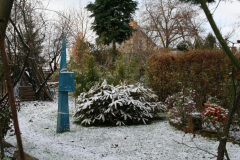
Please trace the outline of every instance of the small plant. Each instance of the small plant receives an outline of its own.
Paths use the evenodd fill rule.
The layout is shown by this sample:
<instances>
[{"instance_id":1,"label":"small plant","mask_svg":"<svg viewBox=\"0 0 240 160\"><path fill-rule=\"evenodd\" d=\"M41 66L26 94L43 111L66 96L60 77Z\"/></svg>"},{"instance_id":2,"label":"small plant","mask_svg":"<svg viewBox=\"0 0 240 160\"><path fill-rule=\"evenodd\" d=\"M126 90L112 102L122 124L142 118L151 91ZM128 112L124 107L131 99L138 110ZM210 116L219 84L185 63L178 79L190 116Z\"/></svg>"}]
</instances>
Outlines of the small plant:
<instances>
[{"instance_id":1,"label":"small plant","mask_svg":"<svg viewBox=\"0 0 240 160\"><path fill-rule=\"evenodd\" d=\"M157 102L158 98L150 89L145 88L139 83L135 85L126 85L124 82L120 85L115 86L107 84L106 79L102 84L98 84L94 86L86 93L85 92L81 93L77 100L77 107L74 115L75 119L75 122L80 123L83 125L101 125L105 124L110 125L115 125L119 126L129 124L138 124L142 123L145 124L151 119L157 116L157 113L165 111L165 106L159 102Z\"/></svg>"},{"instance_id":2,"label":"small plant","mask_svg":"<svg viewBox=\"0 0 240 160\"><path fill-rule=\"evenodd\" d=\"M3 140L9 130L11 132L10 135L12 136L16 135L15 134L13 127L12 120L12 115L11 108L10 108L8 99L4 99L0 105L0 143L1 153L0 157L4 157L4 151L2 147L3 147ZM15 98L15 105L18 112L20 109L20 100L17 98ZM1 97L0 97L1 100L3 98Z\"/></svg>"},{"instance_id":3,"label":"small plant","mask_svg":"<svg viewBox=\"0 0 240 160\"><path fill-rule=\"evenodd\" d=\"M210 97L207 99L207 103L203 104L206 105L204 106L209 105L209 106L215 104L222 105L223 104L218 98L214 97Z\"/></svg>"},{"instance_id":4,"label":"small plant","mask_svg":"<svg viewBox=\"0 0 240 160\"><path fill-rule=\"evenodd\" d=\"M0 127L1 131L0 131L2 139L3 138L4 138L8 131L9 129L12 132L14 132L12 128L13 124L12 126L12 115L11 108L10 108L8 99L5 99L0 105ZM15 105L18 112L20 109L20 100L17 98L15 98ZM14 135L14 133L11 134Z\"/></svg>"},{"instance_id":5,"label":"small plant","mask_svg":"<svg viewBox=\"0 0 240 160\"><path fill-rule=\"evenodd\" d=\"M191 113L196 110L195 109L196 102L195 104L194 99L196 92L195 90L186 89L184 86L181 91L182 92L178 92L178 93L168 97L165 101L165 104L166 102L168 106L171 105L173 106L170 115L170 120L180 125L186 125L188 116L191 116Z\"/></svg>"},{"instance_id":6,"label":"small plant","mask_svg":"<svg viewBox=\"0 0 240 160\"><path fill-rule=\"evenodd\" d=\"M220 106L216 104L212 104L208 102L204 104L206 108L205 108L203 112L204 120L207 122L208 126L208 127L213 125L214 129L218 129L222 127L224 124L225 123L228 112L228 110L223 108Z\"/></svg>"}]
</instances>

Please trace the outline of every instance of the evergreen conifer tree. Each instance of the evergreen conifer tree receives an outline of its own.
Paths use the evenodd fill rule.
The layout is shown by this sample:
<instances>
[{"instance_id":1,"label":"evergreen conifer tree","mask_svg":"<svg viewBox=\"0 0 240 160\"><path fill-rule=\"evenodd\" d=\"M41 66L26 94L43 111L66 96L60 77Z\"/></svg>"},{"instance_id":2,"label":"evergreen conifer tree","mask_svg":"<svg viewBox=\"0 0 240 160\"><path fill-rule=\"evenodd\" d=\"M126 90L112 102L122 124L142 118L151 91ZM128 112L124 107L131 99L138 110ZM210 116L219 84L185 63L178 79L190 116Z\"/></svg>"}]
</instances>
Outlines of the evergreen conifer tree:
<instances>
[{"instance_id":1,"label":"evergreen conifer tree","mask_svg":"<svg viewBox=\"0 0 240 160\"><path fill-rule=\"evenodd\" d=\"M93 13L89 16L95 18L95 19L92 25L92 28L101 39L103 39L103 43L107 45L111 44L112 42L113 46L113 51L117 50L116 49L116 43L121 43L132 36L132 31L134 30L131 26L127 25L133 20L132 13L133 15L137 8L137 2L132 0L95 0L95 2L93 3L89 3L86 7L88 11L89 11Z\"/></svg>"},{"instance_id":2,"label":"evergreen conifer tree","mask_svg":"<svg viewBox=\"0 0 240 160\"><path fill-rule=\"evenodd\" d=\"M198 37L195 41L194 46L195 49L202 49L204 44L203 45L203 41L202 38Z\"/></svg>"},{"instance_id":3,"label":"evergreen conifer tree","mask_svg":"<svg viewBox=\"0 0 240 160\"><path fill-rule=\"evenodd\" d=\"M42 45L44 38L45 37L40 37L39 29L36 29L36 27L35 23L32 18L31 15L28 20L28 23L26 24L27 32L29 33L24 33L24 37L26 38L28 43L32 45L31 46L33 50L33 52L31 56L35 59L38 64L43 64L45 61L43 57L44 56L41 56L42 51L43 49L43 45Z\"/></svg>"},{"instance_id":4,"label":"evergreen conifer tree","mask_svg":"<svg viewBox=\"0 0 240 160\"><path fill-rule=\"evenodd\" d=\"M212 33L209 33L207 37L206 36L205 45L204 43L205 48L209 49L213 49L214 47L215 42L216 44L216 40L215 35L214 37Z\"/></svg>"},{"instance_id":5,"label":"evergreen conifer tree","mask_svg":"<svg viewBox=\"0 0 240 160\"><path fill-rule=\"evenodd\" d=\"M35 59L37 63L41 65L41 64L45 63L46 60L45 60L43 55L41 55L43 50L43 43L45 38L45 34L43 32L42 34L42 29L39 22L42 22L38 19L41 18L31 7L32 4L31 3L27 4L29 3L25 4L24 12L20 12L17 21L20 21L18 22L22 23L22 33L26 44L28 44L31 49L31 53L30 57ZM19 40L18 47L19 53L20 51L19 55L25 55L26 50L24 46L22 44L20 38ZM20 7L21 4L19 2L18 6Z\"/></svg>"}]
</instances>

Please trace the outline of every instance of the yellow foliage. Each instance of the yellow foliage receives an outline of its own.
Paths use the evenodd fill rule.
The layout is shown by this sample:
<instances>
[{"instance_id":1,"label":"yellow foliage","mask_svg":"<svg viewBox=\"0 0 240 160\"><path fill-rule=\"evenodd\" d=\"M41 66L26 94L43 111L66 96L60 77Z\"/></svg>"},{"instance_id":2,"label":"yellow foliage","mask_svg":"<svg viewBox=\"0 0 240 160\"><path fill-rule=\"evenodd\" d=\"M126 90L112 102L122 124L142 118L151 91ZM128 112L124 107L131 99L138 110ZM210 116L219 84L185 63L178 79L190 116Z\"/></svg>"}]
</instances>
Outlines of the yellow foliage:
<instances>
[{"instance_id":1,"label":"yellow foliage","mask_svg":"<svg viewBox=\"0 0 240 160\"><path fill-rule=\"evenodd\" d=\"M88 53L90 52L88 44L86 39L84 39L83 35L80 31L77 36L75 38L75 42L72 49L70 50L70 54L72 58L73 58L76 63L81 64L82 64L82 62L83 54Z\"/></svg>"}]
</instances>

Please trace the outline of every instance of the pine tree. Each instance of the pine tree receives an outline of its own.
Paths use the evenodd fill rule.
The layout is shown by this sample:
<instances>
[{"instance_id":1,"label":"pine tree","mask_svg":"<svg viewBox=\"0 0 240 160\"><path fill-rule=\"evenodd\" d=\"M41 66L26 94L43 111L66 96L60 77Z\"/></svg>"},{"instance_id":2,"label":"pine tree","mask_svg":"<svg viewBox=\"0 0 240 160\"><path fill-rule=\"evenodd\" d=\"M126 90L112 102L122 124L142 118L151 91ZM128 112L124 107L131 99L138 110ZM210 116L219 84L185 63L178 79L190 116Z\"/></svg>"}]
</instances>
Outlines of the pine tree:
<instances>
[{"instance_id":1,"label":"pine tree","mask_svg":"<svg viewBox=\"0 0 240 160\"><path fill-rule=\"evenodd\" d=\"M135 11L137 8L137 2L132 0L95 0L95 2L91 3L86 6L86 9L93 13L89 16L95 18L92 28L100 38L102 38L104 44L108 45L112 43L113 45L113 49L115 52L116 48L116 43L121 43L132 36L132 32L134 29L130 26L127 24L132 21L133 21L133 19L132 15Z\"/></svg>"},{"instance_id":2,"label":"pine tree","mask_svg":"<svg viewBox=\"0 0 240 160\"><path fill-rule=\"evenodd\" d=\"M43 42L45 38L45 34L43 32L42 34L42 29L39 23L40 22L42 22L38 19L42 17L40 16L33 10L32 5L31 3L26 3L25 5L24 12L20 12L17 20L22 26L20 27L24 28L22 30L23 35L22 35L25 41L25 43L29 45L31 49L31 53L30 57L35 59L38 64L42 64L45 63L46 60L45 60L43 55L41 55L43 50ZM21 44L21 40L19 39L18 47L19 54L25 55L26 49L25 51L25 47ZM18 5L18 7L22 7L20 2Z\"/></svg>"},{"instance_id":3,"label":"pine tree","mask_svg":"<svg viewBox=\"0 0 240 160\"><path fill-rule=\"evenodd\" d=\"M42 64L46 62L45 61L43 57L44 56L41 56L42 51L43 49L43 45L42 45L44 38L45 37L40 37L39 29L36 29L36 25L34 21L33 22L33 17L30 15L28 18L28 23L26 24L27 32L29 33L24 33L24 36L27 40L28 44L31 44L31 46L33 50L33 51L32 55L34 59L35 59L38 64Z\"/></svg>"},{"instance_id":4,"label":"pine tree","mask_svg":"<svg viewBox=\"0 0 240 160\"><path fill-rule=\"evenodd\" d=\"M214 37L212 33L209 33L205 40L205 42L204 47L208 49L213 49L214 47L215 42L216 44L216 40L215 35Z\"/></svg>"},{"instance_id":5,"label":"pine tree","mask_svg":"<svg viewBox=\"0 0 240 160\"><path fill-rule=\"evenodd\" d=\"M194 46L195 49L202 49L203 47L203 42L202 38L198 37L195 41Z\"/></svg>"}]
</instances>

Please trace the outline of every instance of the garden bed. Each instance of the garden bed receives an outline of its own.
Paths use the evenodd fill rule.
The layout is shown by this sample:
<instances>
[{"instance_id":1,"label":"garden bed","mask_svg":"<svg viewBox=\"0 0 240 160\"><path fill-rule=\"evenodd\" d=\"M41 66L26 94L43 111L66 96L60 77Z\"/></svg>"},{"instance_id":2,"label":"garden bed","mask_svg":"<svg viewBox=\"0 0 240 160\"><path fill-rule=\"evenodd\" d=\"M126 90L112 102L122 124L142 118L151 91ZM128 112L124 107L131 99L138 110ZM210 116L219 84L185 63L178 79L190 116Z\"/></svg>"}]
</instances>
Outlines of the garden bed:
<instances>
[{"instance_id":1,"label":"garden bed","mask_svg":"<svg viewBox=\"0 0 240 160\"><path fill-rule=\"evenodd\" d=\"M203 137L217 139L218 137L218 133L215 131L207 129L199 129L201 130L197 130L192 133L200 135ZM227 141L230 142L234 143L232 144L236 144L240 145L240 131L230 131L230 136ZM181 130L185 132L185 133L189 132L189 130L187 126L178 124L179 123L174 123L173 121L169 120L169 124L179 130Z\"/></svg>"}]
</instances>

